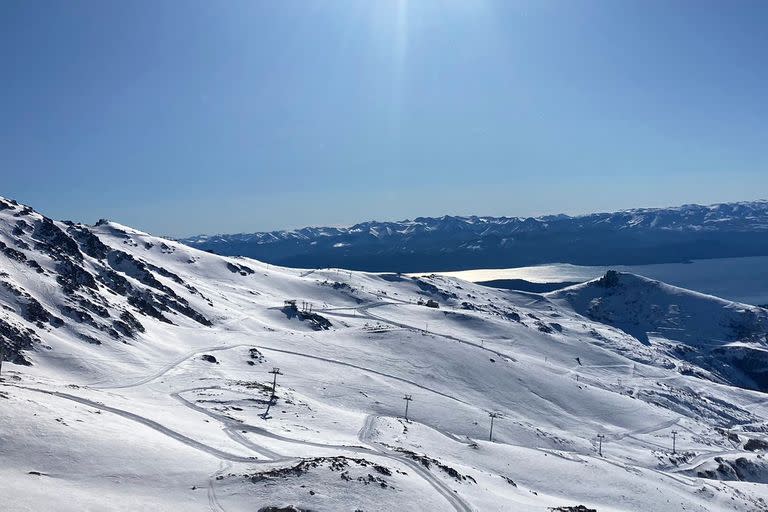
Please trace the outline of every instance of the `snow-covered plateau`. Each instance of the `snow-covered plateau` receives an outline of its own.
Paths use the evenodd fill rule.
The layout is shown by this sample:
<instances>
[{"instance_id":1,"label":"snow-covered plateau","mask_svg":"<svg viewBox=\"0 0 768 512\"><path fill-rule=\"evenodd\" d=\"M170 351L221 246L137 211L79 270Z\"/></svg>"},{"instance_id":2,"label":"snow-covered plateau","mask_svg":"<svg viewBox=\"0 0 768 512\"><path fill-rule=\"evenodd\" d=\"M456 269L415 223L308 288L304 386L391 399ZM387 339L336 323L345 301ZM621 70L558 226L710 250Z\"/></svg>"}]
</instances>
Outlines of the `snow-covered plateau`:
<instances>
[{"instance_id":1,"label":"snow-covered plateau","mask_svg":"<svg viewBox=\"0 0 768 512\"><path fill-rule=\"evenodd\" d=\"M598 279L546 294L524 293L485 287L450 277L281 268L250 259L218 256L104 220L93 226L54 221L15 201L0 198L0 338L4 359L0 373L0 510L5 511L558 511L768 511L768 310L678 288L636 275L610 271Z\"/></svg>"}]
</instances>

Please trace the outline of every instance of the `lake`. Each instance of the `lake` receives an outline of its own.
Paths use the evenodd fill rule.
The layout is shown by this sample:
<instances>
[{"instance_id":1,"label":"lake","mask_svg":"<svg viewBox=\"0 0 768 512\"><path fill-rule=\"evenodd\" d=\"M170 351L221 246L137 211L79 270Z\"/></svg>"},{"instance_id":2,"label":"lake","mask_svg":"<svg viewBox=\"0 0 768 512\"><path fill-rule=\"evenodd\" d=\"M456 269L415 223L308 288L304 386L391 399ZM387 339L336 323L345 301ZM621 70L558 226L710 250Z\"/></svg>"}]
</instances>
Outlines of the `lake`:
<instances>
[{"instance_id":1,"label":"lake","mask_svg":"<svg viewBox=\"0 0 768 512\"><path fill-rule=\"evenodd\" d=\"M768 304L768 256L755 257L729 258L698 260L688 263L677 263L644 265L582 266L567 264L549 264L526 267L499 269L482 269L447 272L435 272L435 274L457 277L468 281L479 282L503 279L520 279L535 283L581 282L599 277L609 269L632 273L658 280L677 286L748 304Z\"/></svg>"}]
</instances>

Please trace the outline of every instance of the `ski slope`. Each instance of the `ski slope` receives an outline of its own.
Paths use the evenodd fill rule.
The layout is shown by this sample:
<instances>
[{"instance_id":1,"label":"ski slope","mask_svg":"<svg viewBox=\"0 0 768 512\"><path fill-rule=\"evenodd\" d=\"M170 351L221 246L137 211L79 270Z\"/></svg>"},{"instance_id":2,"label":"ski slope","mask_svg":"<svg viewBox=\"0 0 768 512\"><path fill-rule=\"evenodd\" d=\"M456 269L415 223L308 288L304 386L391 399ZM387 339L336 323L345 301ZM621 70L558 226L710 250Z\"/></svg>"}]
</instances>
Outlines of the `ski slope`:
<instances>
[{"instance_id":1,"label":"ski slope","mask_svg":"<svg viewBox=\"0 0 768 512\"><path fill-rule=\"evenodd\" d=\"M580 505L599 511L674 510L765 510L768 492L760 442L768 440L768 397L759 371L743 362L766 349L766 311L669 286L630 274L619 274L544 295L497 290L442 276L418 278L332 269L304 270L276 267L248 259L217 256L106 221L93 226L55 222L11 200L1 200L0 237L5 249L0 256L0 330L6 355L0 385L0 498L3 510L249 511L281 507L318 511L365 510L543 511ZM489 441L489 412L501 413ZM671 452L672 430L677 432L675 455ZM412 396L406 421L404 395ZM297 300L297 310L285 306L285 300ZM274 391L272 368L280 368Z\"/></svg>"}]
</instances>

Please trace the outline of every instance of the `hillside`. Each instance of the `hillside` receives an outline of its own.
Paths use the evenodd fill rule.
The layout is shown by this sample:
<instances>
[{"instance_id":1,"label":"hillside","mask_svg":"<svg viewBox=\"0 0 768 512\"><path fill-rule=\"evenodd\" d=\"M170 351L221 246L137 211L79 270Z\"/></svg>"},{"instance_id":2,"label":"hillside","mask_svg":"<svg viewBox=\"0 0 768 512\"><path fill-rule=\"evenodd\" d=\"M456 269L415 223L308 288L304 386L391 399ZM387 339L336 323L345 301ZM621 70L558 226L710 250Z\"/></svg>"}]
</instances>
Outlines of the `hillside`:
<instances>
[{"instance_id":1,"label":"hillside","mask_svg":"<svg viewBox=\"0 0 768 512\"><path fill-rule=\"evenodd\" d=\"M616 327L657 352L695 363L711 372L710 378L760 390L768 390L768 309L731 302L631 274L609 271L604 277L550 293L548 297L555 302L565 302L576 312L592 320Z\"/></svg>"},{"instance_id":2,"label":"hillside","mask_svg":"<svg viewBox=\"0 0 768 512\"><path fill-rule=\"evenodd\" d=\"M768 200L703 206L693 205L665 208L645 208L577 216L558 215L533 218L460 216L424 217L396 222L365 222L346 228L318 227L247 234L194 236L181 240L188 245L220 254L246 256L276 264L313 268L333 266L370 271L422 272L482 268L503 268L556 262L584 265L609 265L677 262L699 259L768 255Z\"/></svg>"},{"instance_id":3,"label":"hillside","mask_svg":"<svg viewBox=\"0 0 768 512\"><path fill-rule=\"evenodd\" d=\"M0 338L4 354L0 386L0 475L3 510L155 510L268 511L290 506L310 511L390 511L413 510L506 511L765 510L768 493L763 455L768 444L768 404L759 375L741 363L766 350L766 311L620 273L548 294L504 291L440 276L416 278L333 269L305 270L277 267L250 259L218 256L107 221L92 226L54 221L12 200L0 199ZM489 441L489 412L499 413ZM676 454L671 452L673 429L676 433Z\"/></svg>"}]
</instances>

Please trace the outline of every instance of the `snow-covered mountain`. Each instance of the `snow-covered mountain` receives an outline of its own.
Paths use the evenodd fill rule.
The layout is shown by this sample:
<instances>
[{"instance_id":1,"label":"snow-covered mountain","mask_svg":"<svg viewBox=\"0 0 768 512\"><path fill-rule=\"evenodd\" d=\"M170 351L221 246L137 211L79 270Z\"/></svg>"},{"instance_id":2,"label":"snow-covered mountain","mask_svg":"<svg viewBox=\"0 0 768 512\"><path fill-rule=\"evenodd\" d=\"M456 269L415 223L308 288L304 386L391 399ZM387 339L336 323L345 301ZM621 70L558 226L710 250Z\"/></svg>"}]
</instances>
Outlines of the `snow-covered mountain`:
<instances>
[{"instance_id":1,"label":"snow-covered mountain","mask_svg":"<svg viewBox=\"0 0 768 512\"><path fill-rule=\"evenodd\" d=\"M768 255L768 200L703 206L687 205L678 207L633 209L611 213L597 213L580 216L557 215L534 218L497 217L461 217L419 218L397 222L366 222L346 228L312 227L295 230L233 235L196 236L180 240L189 245L221 254L247 256L277 264L312 268L334 266L363 270L415 272L491 267L498 268L556 262L590 265L659 263L721 257Z\"/></svg>"},{"instance_id":2,"label":"snow-covered mountain","mask_svg":"<svg viewBox=\"0 0 768 512\"><path fill-rule=\"evenodd\" d=\"M544 295L498 290L439 275L420 278L332 269L306 270L277 267L254 260L215 255L104 220L92 226L54 221L10 200L0 199L0 340L5 360L0 375L0 502L2 510L402 511L407 510L508 511L766 510L768 470L763 458L768 445L768 383L764 376L768 312L628 274L608 272L603 278ZM496 413L491 441L489 413Z\"/></svg>"},{"instance_id":3,"label":"snow-covered mountain","mask_svg":"<svg viewBox=\"0 0 768 512\"><path fill-rule=\"evenodd\" d=\"M636 275L609 271L604 277L547 294L553 301L566 303L576 312L596 321L616 327L631 335L646 346L654 346L654 357L662 357L655 364L669 364L662 359L668 356L696 363L699 368L685 368L680 371L694 372L706 369L705 378L760 390L768 391L768 309L736 303L672 286ZM636 352L635 347L628 348Z\"/></svg>"}]
</instances>

